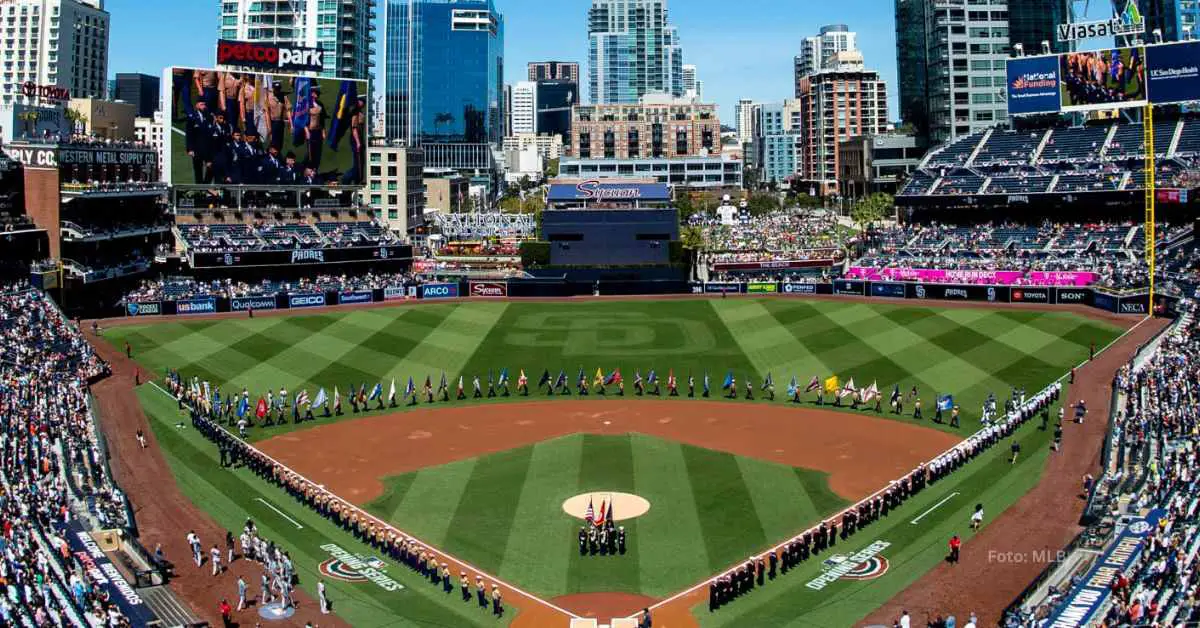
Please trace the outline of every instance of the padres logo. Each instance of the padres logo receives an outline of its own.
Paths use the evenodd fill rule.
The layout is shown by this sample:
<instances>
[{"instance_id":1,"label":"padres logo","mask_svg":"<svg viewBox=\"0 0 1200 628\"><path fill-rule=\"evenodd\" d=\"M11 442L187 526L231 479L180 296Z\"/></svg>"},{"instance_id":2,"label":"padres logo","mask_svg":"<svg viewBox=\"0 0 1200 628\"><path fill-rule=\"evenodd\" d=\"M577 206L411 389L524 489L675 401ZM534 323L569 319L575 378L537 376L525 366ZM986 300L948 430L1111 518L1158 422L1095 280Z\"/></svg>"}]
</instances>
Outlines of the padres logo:
<instances>
[{"instance_id":1,"label":"padres logo","mask_svg":"<svg viewBox=\"0 0 1200 628\"><path fill-rule=\"evenodd\" d=\"M841 578L855 580L868 580L878 578L882 576L887 572L889 565L887 559L881 556L874 556L857 565L851 570L843 575Z\"/></svg>"},{"instance_id":2,"label":"padres logo","mask_svg":"<svg viewBox=\"0 0 1200 628\"><path fill-rule=\"evenodd\" d=\"M319 571L324 575L331 578L352 583L358 583L365 582L368 580L355 569L351 567L341 560L336 558L327 560L319 564Z\"/></svg>"}]
</instances>

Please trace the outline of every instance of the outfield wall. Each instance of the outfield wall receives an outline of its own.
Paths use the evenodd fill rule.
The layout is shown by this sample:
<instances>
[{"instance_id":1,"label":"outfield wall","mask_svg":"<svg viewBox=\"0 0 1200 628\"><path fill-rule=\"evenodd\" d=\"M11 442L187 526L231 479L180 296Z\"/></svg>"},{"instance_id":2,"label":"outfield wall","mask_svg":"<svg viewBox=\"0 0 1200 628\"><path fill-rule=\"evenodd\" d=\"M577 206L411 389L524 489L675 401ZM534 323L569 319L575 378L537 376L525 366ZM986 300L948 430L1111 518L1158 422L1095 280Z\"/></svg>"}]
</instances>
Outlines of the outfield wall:
<instances>
[{"instance_id":1,"label":"outfield wall","mask_svg":"<svg viewBox=\"0 0 1200 628\"><path fill-rule=\"evenodd\" d=\"M699 283L673 280L622 280L572 281L560 278L531 278L483 281L469 280L453 282L400 285L363 291L284 293L272 296L226 298L213 296L169 301L126 302L123 313L128 316L183 315L262 310L304 309L418 299L433 300L456 298L558 298L578 296L713 295L731 294L765 296L839 295L894 300L1020 303L1051 305L1085 305L1117 314L1147 315L1149 299L1146 292L1116 293L1089 287L1024 286L903 282L841 279L826 283L796 283L769 281ZM1174 315L1178 300L1175 296L1157 295L1155 309L1157 314Z\"/></svg>"}]
</instances>

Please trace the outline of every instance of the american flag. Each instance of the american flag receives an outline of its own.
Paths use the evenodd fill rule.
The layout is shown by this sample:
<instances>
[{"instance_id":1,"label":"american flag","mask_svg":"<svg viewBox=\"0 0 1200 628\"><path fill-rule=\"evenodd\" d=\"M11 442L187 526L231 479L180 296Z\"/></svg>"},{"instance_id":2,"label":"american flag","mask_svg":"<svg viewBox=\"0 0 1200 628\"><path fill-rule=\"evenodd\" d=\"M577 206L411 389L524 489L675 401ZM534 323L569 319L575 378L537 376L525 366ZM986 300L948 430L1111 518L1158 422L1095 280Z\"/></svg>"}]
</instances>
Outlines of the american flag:
<instances>
[{"instance_id":1,"label":"american flag","mask_svg":"<svg viewBox=\"0 0 1200 628\"><path fill-rule=\"evenodd\" d=\"M593 504L591 498L589 498L589 503L585 515L585 519L588 523L592 523L594 519L594 511Z\"/></svg>"}]
</instances>

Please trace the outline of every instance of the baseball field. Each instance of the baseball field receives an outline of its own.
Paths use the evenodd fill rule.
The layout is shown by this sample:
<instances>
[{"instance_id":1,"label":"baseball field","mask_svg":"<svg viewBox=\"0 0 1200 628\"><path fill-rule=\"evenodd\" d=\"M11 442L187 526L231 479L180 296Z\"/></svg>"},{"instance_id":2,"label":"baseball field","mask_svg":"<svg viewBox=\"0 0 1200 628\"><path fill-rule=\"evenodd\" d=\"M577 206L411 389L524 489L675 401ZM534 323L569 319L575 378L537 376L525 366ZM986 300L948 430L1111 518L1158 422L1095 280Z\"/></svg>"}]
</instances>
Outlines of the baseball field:
<instances>
[{"instance_id":1,"label":"baseball field","mask_svg":"<svg viewBox=\"0 0 1200 628\"><path fill-rule=\"evenodd\" d=\"M912 306L854 301L751 299L528 302L460 302L316 313L121 324L104 333L113 346L129 343L135 360L147 371L174 369L230 393L247 389L252 399L283 387L294 394L383 388L447 379L452 400L353 413L303 423L251 428L249 438L263 451L381 519L513 589L511 612L498 620L388 560L376 563L404 589L390 592L346 568L346 553L375 558L371 550L243 469L220 469L215 448L192 430L172 399L154 384L137 388L152 429L182 492L223 526L236 530L247 517L292 552L305 591L326 580L338 615L353 626L541 624L559 610L609 619L669 597L803 530L945 450L978 428L980 407L990 392L1005 400L1014 386L1037 391L1122 334L1117 325L1064 311ZM1036 484L1046 459L1050 434L1030 425L1015 435L1028 455L1009 465L1006 447L996 448L834 550L826 559L876 548L860 569L818 588L811 584L829 566L813 560L767 587L712 614L694 595L678 597L699 625L848 625L864 617L943 559L945 539L955 532L971 538L965 524L975 503L985 503L990 520ZM583 520L564 503L589 494L597 511L619 495L635 496L647 504L628 513L623 498L610 516L629 533L627 554L581 556L575 539ZM786 399L789 383L834 377L863 389L875 383L884 396L884 413L813 406L814 392L795 405ZM536 385L544 370L571 382L621 370L626 395L548 395ZM504 369L510 373L512 396L453 401L457 379L486 381ZM960 429L931 422L936 397L951 394L965 418ZM652 369L662 381L663 397L637 397L632 389L636 372L646 378ZM906 414L896 417L885 410L894 385L906 396ZM689 375L700 398L705 373L711 380L711 399L686 399ZM731 372L740 386L737 400L722 399L722 383ZM925 420L911 418L913 386L925 405ZM666 397L668 372L679 378L681 397ZM514 393L520 371L530 378L530 397ZM763 385L773 379L776 399L768 402ZM744 399L747 377L754 386L754 400Z\"/></svg>"}]
</instances>

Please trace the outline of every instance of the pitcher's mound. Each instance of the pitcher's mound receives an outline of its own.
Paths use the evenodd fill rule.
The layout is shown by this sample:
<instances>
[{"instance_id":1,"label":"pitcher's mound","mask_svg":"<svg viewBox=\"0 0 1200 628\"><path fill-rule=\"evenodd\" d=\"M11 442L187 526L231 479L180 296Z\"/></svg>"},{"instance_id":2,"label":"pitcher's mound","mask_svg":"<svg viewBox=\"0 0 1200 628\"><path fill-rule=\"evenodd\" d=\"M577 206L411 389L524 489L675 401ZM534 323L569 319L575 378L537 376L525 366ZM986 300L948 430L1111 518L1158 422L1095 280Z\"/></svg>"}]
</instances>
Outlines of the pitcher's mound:
<instances>
[{"instance_id":1,"label":"pitcher's mound","mask_svg":"<svg viewBox=\"0 0 1200 628\"><path fill-rule=\"evenodd\" d=\"M615 492L592 492L574 496L564 501L562 507L568 515L581 519L586 519L589 503L593 506L593 518L598 518L601 514L601 506L605 507L604 517L611 520L610 512L614 512L618 522L644 515L650 508L650 502L637 495Z\"/></svg>"}]
</instances>

